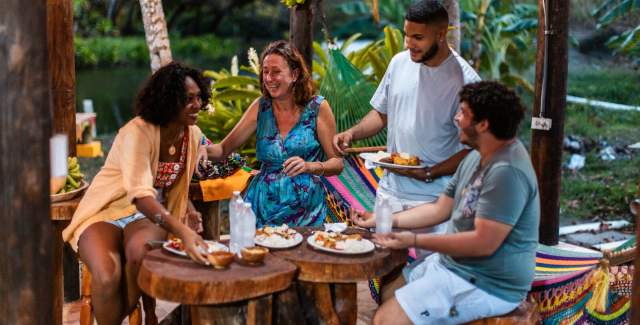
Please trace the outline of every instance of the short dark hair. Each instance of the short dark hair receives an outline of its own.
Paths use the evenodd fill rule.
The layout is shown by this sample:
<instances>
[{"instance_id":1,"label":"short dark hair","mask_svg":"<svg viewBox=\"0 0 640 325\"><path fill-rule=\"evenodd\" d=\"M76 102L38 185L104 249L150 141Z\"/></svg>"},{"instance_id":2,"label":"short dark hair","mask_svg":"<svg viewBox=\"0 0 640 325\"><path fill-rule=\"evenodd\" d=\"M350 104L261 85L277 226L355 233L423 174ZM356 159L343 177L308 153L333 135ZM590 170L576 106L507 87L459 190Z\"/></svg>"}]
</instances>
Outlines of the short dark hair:
<instances>
[{"instance_id":1,"label":"short dark hair","mask_svg":"<svg viewBox=\"0 0 640 325\"><path fill-rule=\"evenodd\" d=\"M460 103L465 102L470 108L473 115L473 120L477 122L485 120L489 121L489 131L497 138L503 140L511 139L515 137L519 126L524 117L526 109L522 104L520 98L513 90L498 82L494 81L480 81L463 86L460 92Z\"/></svg>"},{"instance_id":2,"label":"short dark hair","mask_svg":"<svg viewBox=\"0 0 640 325\"><path fill-rule=\"evenodd\" d=\"M439 0L419 0L414 3L408 8L405 16L405 20L416 23L426 24L439 23L449 24L449 18L448 13Z\"/></svg>"},{"instance_id":3,"label":"short dark hair","mask_svg":"<svg viewBox=\"0 0 640 325\"><path fill-rule=\"evenodd\" d=\"M200 89L200 97L202 101L203 107L207 105L210 97L209 80L200 71L177 62L172 62L159 69L148 78L139 92L136 99L134 108L135 114L151 124L162 126L166 126L177 117L188 101L185 86L185 81L187 77L191 77Z\"/></svg>"},{"instance_id":4,"label":"short dark hair","mask_svg":"<svg viewBox=\"0 0 640 325\"><path fill-rule=\"evenodd\" d=\"M296 104L304 107L313 96L315 91L315 88L309 71L302 55L297 49L288 42L283 40L279 40L268 44L260 55L260 66L262 66L266 56L274 54L282 57L286 61L288 66L291 71L298 70L299 75L294 83L293 91L294 99ZM267 98L271 98L269 93L264 84L263 72L261 68L259 75L260 84L263 97Z\"/></svg>"}]
</instances>

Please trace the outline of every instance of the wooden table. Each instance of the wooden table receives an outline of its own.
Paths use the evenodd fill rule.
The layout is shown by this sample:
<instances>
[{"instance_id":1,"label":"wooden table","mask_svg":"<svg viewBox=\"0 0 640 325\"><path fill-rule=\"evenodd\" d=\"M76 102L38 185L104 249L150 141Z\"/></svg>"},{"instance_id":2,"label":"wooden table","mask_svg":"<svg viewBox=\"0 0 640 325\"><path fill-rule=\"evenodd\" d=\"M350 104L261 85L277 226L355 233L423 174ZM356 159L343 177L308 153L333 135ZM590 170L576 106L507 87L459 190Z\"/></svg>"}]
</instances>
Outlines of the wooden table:
<instances>
[{"instance_id":1,"label":"wooden table","mask_svg":"<svg viewBox=\"0 0 640 325\"><path fill-rule=\"evenodd\" d=\"M406 250L377 249L369 253L357 255L347 255L335 254L317 250L308 245L306 240L311 230L296 228L306 236L304 242L293 249L274 251L273 254L295 264L298 268L298 284L286 292L278 296L278 304L285 305L299 305L300 308L279 308L290 312L279 316L280 322L285 321L307 322L316 323L318 318L325 324L355 324L357 319L357 293L356 282L365 281L372 277L381 277L406 263L407 257ZM304 315L291 314L291 312L303 310ZM370 237L369 232L361 232L365 238ZM311 305L305 302L313 302Z\"/></svg>"},{"instance_id":2,"label":"wooden table","mask_svg":"<svg viewBox=\"0 0 640 325\"><path fill-rule=\"evenodd\" d=\"M138 277L138 283L141 289L150 296L161 299L190 305L191 320L193 324L234 324L238 323L255 324L272 324L272 294L287 289L292 283L296 270L295 265L268 253L263 265L251 266L235 262L227 270L216 270L209 266L199 265L186 258L171 254L161 249L156 249L148 253L143 260Z\"/></svg>"},{"instance_id":3,"label":"wooden table","mask_svg":"<svg viewBox=\"0 0 640 325\"><path fill-rule=\"evenodd\" d=\"M53 272L54 276L53 291L53 313L55 317L53 319L53 324L62 324L62 315L63 305L65 300L74 300L79 298L79 269L77 260L73 251L69 248L65 250L65 246L62 240L62 231L69 223L82 197L81 196L71 200L53 203L51 205L51 216L53 236L53 259L54 263Z\"/></svg>"}]
</instances>

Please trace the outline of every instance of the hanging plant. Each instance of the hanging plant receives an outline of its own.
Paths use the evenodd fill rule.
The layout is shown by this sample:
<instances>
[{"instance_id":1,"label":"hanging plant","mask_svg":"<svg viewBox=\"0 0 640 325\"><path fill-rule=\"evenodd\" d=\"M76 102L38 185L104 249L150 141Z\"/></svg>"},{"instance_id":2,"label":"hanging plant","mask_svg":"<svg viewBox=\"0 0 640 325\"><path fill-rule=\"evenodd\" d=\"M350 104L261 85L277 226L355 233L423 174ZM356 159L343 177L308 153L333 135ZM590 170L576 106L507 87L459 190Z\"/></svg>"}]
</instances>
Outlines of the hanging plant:
<instances>
[{"instance_id":1,"label":"hanging plant","mask_svg":"<svg viewBox=\"0 0 640 325\"><path fill-rule=\"evenodd\" d=\"M286 5L286 6L290 8L297 5L301 5L305 3L305 0L281 0L282 3Z\"/></svg>"}]
</instances>

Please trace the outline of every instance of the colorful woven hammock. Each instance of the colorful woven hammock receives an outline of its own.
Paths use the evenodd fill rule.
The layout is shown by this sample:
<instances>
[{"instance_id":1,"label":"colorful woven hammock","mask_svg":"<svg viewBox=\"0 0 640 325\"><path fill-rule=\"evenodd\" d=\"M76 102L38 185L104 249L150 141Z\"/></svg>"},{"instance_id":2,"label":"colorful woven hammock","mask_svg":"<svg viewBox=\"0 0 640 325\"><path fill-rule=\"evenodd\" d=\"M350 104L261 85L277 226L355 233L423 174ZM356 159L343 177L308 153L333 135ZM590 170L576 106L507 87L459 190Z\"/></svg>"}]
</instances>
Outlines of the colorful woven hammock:
<instances>
[{"instance_id":1,"label":"colorful woven hammock","mask_svg":"<svg viewBox=\"0 0 640 325\"><path fill-rule=\"evenodd\" d=\"M609 267L605 273L598 265L603 255L599 252L587 253L569 251L539 244L536 256L536 275L527 299L537 304L543 324L626 324L630 306L631 282L633 271L631 266ZM357 209L372 211L375 200L375 192L382 173L381 169L366 169L363 160L356 156L348 156L345 160L345 168L339 176L327 177L323 179L327 194L328 209L327 222L347 222L349 207ZM379 304L380 284L379 279L374 278L369 281L372 296ZM607 298L605 304L600 303L600 311L597 311L595 299L591 299L596 291L598 296ZM632 239L615 250L625 249L635 244Z\"/></svg>"}]
</instances>

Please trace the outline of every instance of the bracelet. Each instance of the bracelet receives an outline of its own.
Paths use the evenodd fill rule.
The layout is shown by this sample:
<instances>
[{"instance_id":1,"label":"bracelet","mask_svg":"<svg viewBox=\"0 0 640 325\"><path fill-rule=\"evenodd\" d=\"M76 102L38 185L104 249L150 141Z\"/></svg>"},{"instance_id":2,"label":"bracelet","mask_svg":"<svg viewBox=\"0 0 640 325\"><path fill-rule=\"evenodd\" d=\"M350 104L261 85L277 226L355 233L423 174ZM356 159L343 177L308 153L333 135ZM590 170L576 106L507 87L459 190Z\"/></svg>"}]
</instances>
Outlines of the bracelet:
<instances>
[{"instance_id":1,"label":"bracelet","mask_svg":"<svg viewBox=\"0 0 640 325\"><path fill-rule=\"evenodd\" d=\"M204 135L202 135L200 143L202 145L206 145L207 143L206 136Z\"/></svg>"},{"instance_id":2,"label":"bracelet","mask_svg":"<svg viewBox=\"0 0 640 325\"><path fill-rule=\"evenodd\" d=\"M158 226L162 228L164 228L164 226L166 222L165 218L163 217L164 215L169 216L170 216L170 213L166 210L159 213L154 214L153 217L153 222Z\"/></svg>"},{"instance_id":3,"label":"bracelet","mask_svg":"<svg viewBox=\"0 0 640 325\"><path fill-rule=\"evenodd\" d=\"M431 168L427 167L426 173L426 177L425 182L429 183L433 182L433 180L431 172Z\"/></svg>"},{"instance_id":4,"label":"bracelet","mask_svg":"<svg viewBox=\"0 0 640 325\"><path fill-rule=\"evenodd\" d=\"M319 176L323 176L325 171L323 162L319 162L320 166L321 166L321 170L320 174L317 175Z\"/></svg>"}]
</instances>

